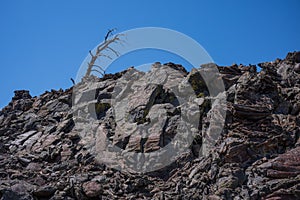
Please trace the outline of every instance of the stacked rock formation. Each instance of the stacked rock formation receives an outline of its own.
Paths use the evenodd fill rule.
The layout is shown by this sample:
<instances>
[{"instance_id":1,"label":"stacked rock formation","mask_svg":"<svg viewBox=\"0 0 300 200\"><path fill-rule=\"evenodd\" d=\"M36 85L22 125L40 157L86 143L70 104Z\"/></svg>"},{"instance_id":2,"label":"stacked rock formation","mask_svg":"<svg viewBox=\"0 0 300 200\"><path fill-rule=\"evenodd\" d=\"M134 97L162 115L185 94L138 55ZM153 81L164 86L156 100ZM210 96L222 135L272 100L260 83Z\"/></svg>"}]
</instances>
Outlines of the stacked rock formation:
<instances>
[{"instance_id":1,"label":"stacked rock formation","mask_svg":"<svg viewBox=\"0 0 300 200\"><path fill-rule=\"evenodd\" d=\"M169 63L164 67L156 63L151 72L156 76L132 69L115 74L106 75L102 78L92 77L85 79L70 89L46 92L38 97L33 97L25 90L15 91L15 95L10 103L0 111L0 200L21 199L25 200L38 199L189 199L266 199L270 200L287 199L300 199L300 52L288 53L285 59L258 64L261 70L257 71L256 66L235 65L224 67L217 66L225 86L226 102L214 103L219 94L212 96L199 70L193 70L189 73L180 65ZM187 152L181 154L171 164L151 172L139 173L115 169L113 164L101 163L94 152L108 147L103 137L113 145L126 152L149 153L163 148L173 140L182 114L191 122L194 116L199 115L198 126L188 125L195 136ZM142 73L145 79L159 82L165 73L169 74L171 81L166 83L171 87L180 80L190 83L195 93L194 103L186 102L192 109L185 115L185 108L179 104L180 98L168 90L155 84L136 84L125 80L129 73L132 79ZM215 141L213 148L209 153L203 155L200 150L205 137ZM221 133L217 138L213 135L216 124L211 124L211 119L217 116L217 120L224 120ZM128 101L126 106L118 101L112 106L110 98L118 99L121 93ZM132 134L143 130L148 130L147 140ZM81 129L92 118L94 123L90 123L89 131ZM140 170L148 163L135 163ZM216 113L226 111L226 119ZM114 114L125 110L128 116ZM91 80L98 85L93 89L89 83ZM79 91L79 95L74 99L74 90ZM202 70L210 69L210 65L205 65ZM131 125L122 121L124 117ZM120 134L120 126L125 134ZM180 72L181 78L174 70Z\"/></svg>"}]
</instances>

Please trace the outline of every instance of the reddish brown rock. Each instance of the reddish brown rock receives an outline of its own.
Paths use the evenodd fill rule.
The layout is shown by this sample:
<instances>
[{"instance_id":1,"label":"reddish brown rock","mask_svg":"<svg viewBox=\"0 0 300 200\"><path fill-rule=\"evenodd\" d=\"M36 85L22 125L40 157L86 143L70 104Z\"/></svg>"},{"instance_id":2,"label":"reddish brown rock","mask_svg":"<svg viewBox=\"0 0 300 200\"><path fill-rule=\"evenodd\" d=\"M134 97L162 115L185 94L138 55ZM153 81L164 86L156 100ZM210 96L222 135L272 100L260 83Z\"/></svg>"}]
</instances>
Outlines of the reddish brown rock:
<instances>
[{"instance_id":1,"label":"reddish brown rock","mask_svg":"<svg viewBox=\"0 0 300 200\"><path fill-rule=\"evenodd\" d=\"M236 65L222 67L212 64L204 65L200 72L211 72L213 66L220 70L220 76L205 76L195 69L188 73L182 66L171 63L164 65L156 63L151 73L139 72L133 68L116 74L106 75L102 78L86 77L72 88L65 90L51 90L37 97L31 97L28 91L17 91L9 104L0 111L0 199L7 199L183 199L299 199L300 177L300 114L300 91L299 52L292 52L284 59L259 64L261 70L257 71L255 65ZM150 163L144 162L145 155L161 150L173 140L177 133L182 118L188 122L188 130L195 132L190 151L180 154L170 165L164 166L160 164L172 158L167 156L158 159L154 156L150 158ZM124 152L135 153L132 157L128 156L126 161L139 169L150 166L163 166L156 171L148 173L136 173L115 170L109 167L121 168L125 163L120 158ZM220 94L211 94L205 82L205 77L209 86L214 85L215 78L224 80L227 97L227 102L219 103L216 97ZM196 96L186 107L180 105L180 99L184 96L187 84L191 85ZM202 142L206 139L214 144L210 152L204 155ZM71 105L73 89L77 89L80 93L77 100L81 104ZM112 149L116 146L121 152L104 154L104 150ZM226 111L225 126L219 127L223 119L220 111ZM113 96L119 100L115 105L111 105ZM92 87L89 81L97 82L97 87ZM196 121L200 123L195 128L190 123ZM183 92L175 96L176 88ZM88 129L82 130L87 123ZM105 162L98 162L102 157ZM146 74L145 79L139 79ZM220 130L220 135L214 134ZM194 116L200 115L199 119Z\"/></svg>"},{"instance_id":2,"label":"reddish brown rock","mask_svg":"<svg viewBox=\"0 0 300 200\"><path fill-rule=\"evenodd\" d=\"M88 181L90 182L86 182L82 185L84 193L85 193L87 197L95 197L99 196L102 192L103 190L100 184L95 181Z\"/></svg>"}]
</instances>

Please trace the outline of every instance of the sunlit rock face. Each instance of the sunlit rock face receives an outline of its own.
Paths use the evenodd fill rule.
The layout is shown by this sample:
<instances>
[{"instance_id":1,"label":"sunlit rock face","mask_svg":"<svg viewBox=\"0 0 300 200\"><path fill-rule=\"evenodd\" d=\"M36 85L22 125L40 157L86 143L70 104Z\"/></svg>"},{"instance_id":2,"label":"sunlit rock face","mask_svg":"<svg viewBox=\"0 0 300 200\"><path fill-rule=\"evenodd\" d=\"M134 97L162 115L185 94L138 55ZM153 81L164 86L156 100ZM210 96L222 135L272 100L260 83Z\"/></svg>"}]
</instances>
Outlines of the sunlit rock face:
<instances>
[{"instance_id":1,"label":"sunlit rock face","mask_svg":"<svg viewBox=\"0 0 300 200\"><path fill-rule=\"evenodd\" d=\"M48 91L37 97L32 97L29 91L17 90L10 103L0 111L0 199L141 199L300 199L300 175L300 52L291 52L286 58L251 66L235 65L223 67L210 64L188 72L181 65L170 63L165 64L155 63L149 72L142 72L133 68L114 74L107 74L103 78L87 77L72 88ZM166 165L162 165L169 157L160 158L153 153L164 150L167 146L173 144L179 134L185 140L185 133L193 135L190 145L177 144L178 155ZM206 81L202 73L210 71L212 65L216 66L220 74L216 77L224 82L225 91L218 93L208 90L215 80ZM208 152L203 154L204 141L212 142L212 147ZM120 150L121 154L104 154L115 147ZM218 101L221 95L226 95L225 102ZM134 153L132 157L123 158L126 153ZM194 91L192 95L186 91L190 88ZM152 167L157 170L143 172ZM221 116L224 110L227 116ZM188 98L183 94L189 94Z\"/></svg>"}]
</instances>

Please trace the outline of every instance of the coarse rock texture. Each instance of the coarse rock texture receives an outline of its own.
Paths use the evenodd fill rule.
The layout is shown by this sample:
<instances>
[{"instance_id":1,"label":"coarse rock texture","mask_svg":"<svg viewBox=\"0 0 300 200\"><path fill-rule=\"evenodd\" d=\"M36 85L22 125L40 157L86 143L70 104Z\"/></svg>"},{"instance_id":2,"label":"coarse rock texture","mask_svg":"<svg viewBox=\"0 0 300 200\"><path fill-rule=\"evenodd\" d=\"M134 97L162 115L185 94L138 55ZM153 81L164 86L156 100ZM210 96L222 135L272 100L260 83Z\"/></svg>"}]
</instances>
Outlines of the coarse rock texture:
<instances>
[{"instance_id":1,"label":"coarse rock texture","mask_svg":"<svg viewBox=\"0 0 300 200\"><path fill-rule=\"evenodd\" d=\"M195 199L209 199L213 200L226 199L266 199L271 200L300 199L300 52L287 53L286 59L257 64L262 69L258 72L256 66L235 65L224 67L217 66L223 80L226 92L226 102L215 104L219 94L212 95L198 69L188 72L180 65L169 63L162 65L155 63L149 73L140 72L132 68L119 73L105 75L102 79L92 76L84 79L71 89L46 92L38 97L32 97L27 90L15 91L15 95L10 103L0 111L0 200L21 199L25 200L38 199ZM102 139L105 138L114 145L126 152L151 153L163 148L174 139L182 116L190 122L187 126L195 136L189 151L181 155L169 165L155 171L146 173L134 173L125 170L120 171L100 162L93 153L111 147ZM186 83L190 84L196 96L184 106L180 105L181 96L169 90L179 85L184 88ZM205 137L216 141L212 150L207 154L201 154L201 145ZM217 121L225 120L220 136L216 138L213 130L217 130L217 124L210 123L212 118L217 116ZM98 125L91 124L89 131L81 129L81 124L86 124L92 117ZM112 105L110 99L125 98L127 101L125 106L121 100ZM73 89L79 91L76 105L73 104ZM146 139L134 133L148 131ZM223 109L226 113L226 118L222 119L218 112ZM194 126L193 119L199 114L198 127ZM136 164L140 170L148 163L141 162ZM139 82L137 77L142 74L147 81ZM93 88L88 83L92 80L97 83L97 88ZM208 70L212 64L202 66L201 70ZM129 113L125 116L113 114L116 112ZM169 87L161 87L161 80ZM187 111L186 107L193 109Z\"/></svg>"}]
</instances>

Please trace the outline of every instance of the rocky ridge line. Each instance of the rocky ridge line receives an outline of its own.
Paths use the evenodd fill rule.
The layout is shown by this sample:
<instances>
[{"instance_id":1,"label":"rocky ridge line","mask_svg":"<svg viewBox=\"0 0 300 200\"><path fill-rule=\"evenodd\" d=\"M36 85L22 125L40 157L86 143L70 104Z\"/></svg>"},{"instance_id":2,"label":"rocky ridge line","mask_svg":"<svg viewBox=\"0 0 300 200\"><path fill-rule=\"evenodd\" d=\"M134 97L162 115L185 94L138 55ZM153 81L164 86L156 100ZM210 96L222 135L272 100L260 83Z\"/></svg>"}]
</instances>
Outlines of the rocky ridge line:
<instances>
[{"instance_id":1,"label":"rocky ridge line","mask_svg":"<svg viewBox=\"0 0 300 200\"><path fill-rule=\"evenodd\" d=\"M218 67L225 85L227 100L226 105L219 105L226 109L226 118L224 127L215 147L208 156L199 156L199 150L213 111L217 110L211 102L208 89L198 71L186 72L182 66L168 63L171 68L182 72L195 91L201 117L197 133L189 152L181 156L173 164L155 172L143 174L134 174L115 170L97 162L93 154L88 150L79 130L75 129L72 106L72 89L46 92L38 97L33 97L25 90L15 91L15 95L10 103L0 111L0 200L21 199L25 200L38 199L172 199L266 199L271 200L300 198L300 52L288 53L287 58L259 64L261 71L257 73L256 66L234 65L226 67ZM125 150L139 152L149 152L161 148L174 137L177 121L181 111L172 95L163 88L143 86L149 88L148 95L137 91L136 96L141 101L132 101L132 103L141 103L140 109L133 109L130 116L131 121L142 126L147 125L148 107L167 109L169 114L164 118L158 118L159 123L167 124L165 130L153 129L156 134L150 139L141 143L140 139L115 134L116 128L111 120L112 110L107 100L112 96L116 82L129 70L112 75L106 75L101 79L93 77L100 86L96 91L95 101L84 108L95 110L96 118L102 126L102 132L116 145ZM83 92L90 92L88 86L84 81L75 86ZM133 89L130 85L126 85L129 89ZM89 113L89 109L82 112Z\"/></svg>"}]
</instances>

